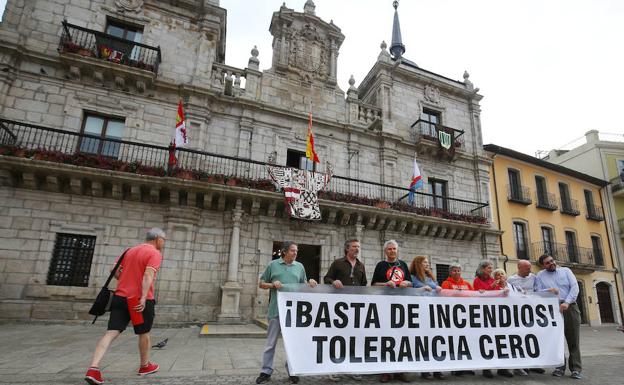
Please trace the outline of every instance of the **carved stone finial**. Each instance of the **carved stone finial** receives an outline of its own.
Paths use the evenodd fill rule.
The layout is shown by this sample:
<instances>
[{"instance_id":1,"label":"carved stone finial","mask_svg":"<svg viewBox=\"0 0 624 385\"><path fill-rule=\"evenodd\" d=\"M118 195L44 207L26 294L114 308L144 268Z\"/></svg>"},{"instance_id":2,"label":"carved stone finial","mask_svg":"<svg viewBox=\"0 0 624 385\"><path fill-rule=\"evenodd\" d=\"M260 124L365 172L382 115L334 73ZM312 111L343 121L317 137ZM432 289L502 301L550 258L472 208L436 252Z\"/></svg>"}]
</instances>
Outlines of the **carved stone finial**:
<instances>
[{"instance_id":1,"label":"carved stone finial","mask_svg":"<svg viewBox=\"0 0 624 385\"><path fill-rule=\"evenodd\" d=\"M473 84L469 79L470 76L468 72L465 70L463 75L465 87L470 90L471 90L474 88Z\"/></svg>"},{"instance_id":2,"label":"carved stone finial","mask_svg":"<svg viewBox=\"0 0 624 385\"><path fill-rule=\"evenodd\" d=\"M393 6L395 10L397 9L399 4L398 0L394 0L393 2Z\"/></svg>"},{"instance_id":3,"label":"carved stone finial","mask_svg":"<svg viewBox=\"0 0 624 385\"><path fill-rule=\"evenodd\" d=\"M251 51L250 50L252 56L249 58L248 62L248 66L250 69L259 70L259 61L258 57L259 53L257 46L254 46Z\"/></svg>"},{"instance_id":4,"label":"carved stone finial","mask_svg":"<svg viewBox=\"0 0 624 385\"><path fill-rule=\"evenodd\" d=\"M350 86L350 88L354 87L355 81L353 74L352 73L348 82Z\"/></svg>"},{"instance_id":5,"label":"carved stone finial","mask_svg":"<svg viewBox=\"0 0 624 385\"><path fill-rule=\"evenodd\" d=\"M313 1L311 0L307 0L304 6L304 13L315 15L315 5Z\"/></svg>"},{"instance_id":6,"label":"carved stone finial","mask_svg":"<svg viewBox=\"0 0 624 385\"><path fill-rule=\"evenodd\" d=\"M387 45L385 41L382 41L382 43L380 45L381 50L385 50L387 49Z\"/></svg>"}]
</instances>

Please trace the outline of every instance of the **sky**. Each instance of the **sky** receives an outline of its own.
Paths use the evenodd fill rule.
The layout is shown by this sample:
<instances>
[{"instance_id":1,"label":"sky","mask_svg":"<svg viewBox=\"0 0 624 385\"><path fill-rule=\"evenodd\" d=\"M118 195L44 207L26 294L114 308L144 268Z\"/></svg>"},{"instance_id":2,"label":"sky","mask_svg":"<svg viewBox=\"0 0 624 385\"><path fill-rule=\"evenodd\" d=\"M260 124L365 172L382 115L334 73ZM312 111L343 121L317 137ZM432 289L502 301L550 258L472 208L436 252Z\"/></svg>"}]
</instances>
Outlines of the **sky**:
<instances>
[{"instance_id":1,"label":"sky","mask_svg":"<svg viewBox=\"0 0 624 385\"><path fill-rule=\"evenodd\" d=\"M624 87L624 50L621 45L624 32L624 0L401 0L399 8L402 35L406 50L404 56L425 69L461 81L464 70L470 72L470 79L483 95L481 117L484 143L493 143L532 155L537 151L563 147L582 137L586 131L594 129L607 133L624 134L624 122L620 119L622 106L621 91ZM315 0L317 16L340 27L345 37L338 60L338 82L341 89L347 91L349 76L354 75L357 87L373 65L379 53L382 39L390 45L394 9L390 0ZM268 30L272 13L278 10L284 0L220 0L220 6L228 10L226 64L241 68L246 68L252 46L258 45L261 70L270 68L272 38ZM306 0L286 0L287 6L301 12ZM4 10L5 0L0 0L0 9Z\"/></svg>"}]
</instances>

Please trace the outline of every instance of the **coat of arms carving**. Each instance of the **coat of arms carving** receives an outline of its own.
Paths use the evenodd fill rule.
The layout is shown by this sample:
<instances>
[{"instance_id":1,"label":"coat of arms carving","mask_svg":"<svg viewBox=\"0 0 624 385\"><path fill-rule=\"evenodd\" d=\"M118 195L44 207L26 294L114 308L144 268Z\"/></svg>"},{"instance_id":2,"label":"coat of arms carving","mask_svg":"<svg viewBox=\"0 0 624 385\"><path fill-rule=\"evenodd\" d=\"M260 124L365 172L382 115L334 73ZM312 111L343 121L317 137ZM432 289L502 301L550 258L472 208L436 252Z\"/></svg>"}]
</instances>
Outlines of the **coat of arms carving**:
<instances>
[{"instance_id":1,"label":"coat of arms carving","mask_svg":"<svg viewBox=\"0 0 624 385\"><path fill-rule=\"evenodd\" d=\"M307 72L314 73L323 77L327 61L327 50L319 34L313 26L307 24L299 31L295 32L292 41L292 46L289 61L289 65L294 68Z\"/></svg>"}]
</instances>

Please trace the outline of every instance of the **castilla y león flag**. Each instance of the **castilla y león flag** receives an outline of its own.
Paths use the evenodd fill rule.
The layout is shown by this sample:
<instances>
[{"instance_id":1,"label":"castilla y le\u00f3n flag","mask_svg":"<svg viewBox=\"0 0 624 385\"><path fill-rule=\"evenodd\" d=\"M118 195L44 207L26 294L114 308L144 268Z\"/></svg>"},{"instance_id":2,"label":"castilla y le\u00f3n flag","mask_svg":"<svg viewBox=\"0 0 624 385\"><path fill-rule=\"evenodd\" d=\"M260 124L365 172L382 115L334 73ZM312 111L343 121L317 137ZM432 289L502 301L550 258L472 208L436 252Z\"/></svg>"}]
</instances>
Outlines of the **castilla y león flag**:
<instances>
[{"instance_id":1,"label":"castilla y le\u00f3n flag","mask_svg":"<svg viewBox=\"0 0 624 385\"><path fill-rule=\"evenodd\" d=\"M314 147L314 137L312 131L312 114L310 111L309 115L308 132L307 136L306 151L306 157L315 163L320 163L319 159Z\"/></svg>"}]
</instances>

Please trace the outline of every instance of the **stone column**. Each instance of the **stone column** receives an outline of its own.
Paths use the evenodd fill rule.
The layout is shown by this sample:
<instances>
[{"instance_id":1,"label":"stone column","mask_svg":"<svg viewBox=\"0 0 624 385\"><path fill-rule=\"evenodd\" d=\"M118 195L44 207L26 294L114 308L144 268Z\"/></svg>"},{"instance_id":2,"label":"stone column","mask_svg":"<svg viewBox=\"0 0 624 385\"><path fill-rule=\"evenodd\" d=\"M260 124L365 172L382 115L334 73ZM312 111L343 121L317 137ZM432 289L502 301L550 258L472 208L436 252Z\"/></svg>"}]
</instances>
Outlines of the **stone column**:
<instances>
[{"instance_id":1,"label":"stone column","mask_svg":"<svg viewBox=\"0 0 624 385\"><path fill-rule=\"evenodd\" d=\"M228 271L226 283L221 286L222 291L221 308L220 313L217 317L219 322L228 323L237 323L241 322L240 309L240 295L242 287L238 282L239 250L240 248L240 229L243 212L241 208L242 202L238 200L235 208L232 212L232 230L228 264Z\"/></svg>"}]
</instances>

